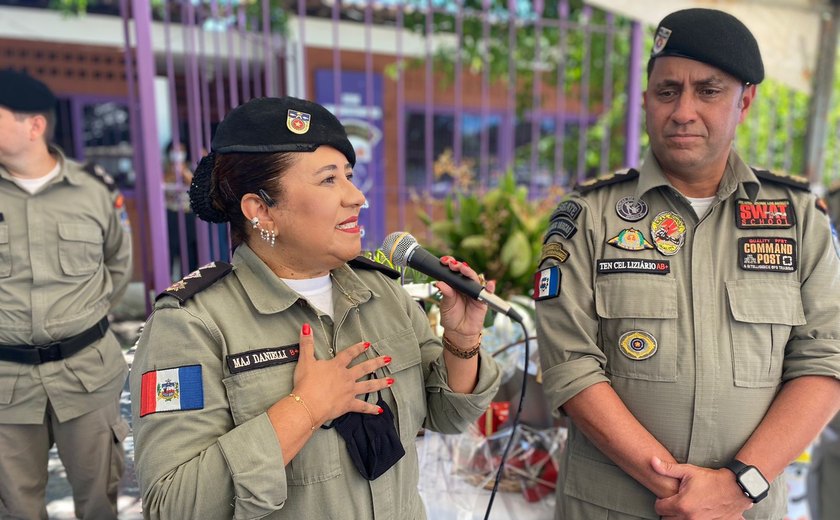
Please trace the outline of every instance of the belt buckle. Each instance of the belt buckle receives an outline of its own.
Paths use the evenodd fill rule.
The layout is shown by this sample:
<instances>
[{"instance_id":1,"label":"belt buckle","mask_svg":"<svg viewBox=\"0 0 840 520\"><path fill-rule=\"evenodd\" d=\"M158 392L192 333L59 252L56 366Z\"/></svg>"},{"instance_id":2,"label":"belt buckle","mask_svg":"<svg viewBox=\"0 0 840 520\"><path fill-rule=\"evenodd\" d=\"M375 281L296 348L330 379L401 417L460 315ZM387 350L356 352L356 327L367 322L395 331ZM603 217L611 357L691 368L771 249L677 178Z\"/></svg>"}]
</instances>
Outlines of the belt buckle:
<instances>
[{"instance_id":1,"label":"belt buckle","mask_svg":"<svg viewBox=\"0 0 840 520\"><path fill-rule=\"evenodd\" d=\"M44 363L61 360L63 358L61 353L60 346L60 342L55 342L53 343L36 347L41 363Z\"/></svg>"}]
</instances>

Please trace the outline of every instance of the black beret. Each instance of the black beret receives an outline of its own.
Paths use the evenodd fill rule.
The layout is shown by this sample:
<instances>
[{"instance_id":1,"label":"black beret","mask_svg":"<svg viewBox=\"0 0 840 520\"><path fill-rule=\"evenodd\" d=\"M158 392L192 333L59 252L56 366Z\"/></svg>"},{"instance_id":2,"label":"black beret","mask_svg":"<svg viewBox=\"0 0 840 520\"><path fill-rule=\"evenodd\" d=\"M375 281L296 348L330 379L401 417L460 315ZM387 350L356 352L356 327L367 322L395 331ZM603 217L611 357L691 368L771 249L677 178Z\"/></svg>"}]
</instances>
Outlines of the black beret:
<instances>
[{"instance_id":1,"label":"black beret","mask_svg":"<svg viewBox=\"0 0 840 520\"><path fill-rule=\"evenodd\" d=\"M665 56L673 56L693 59L716 67L746 83L759 84L764 78L764 67L757 42L747 27L735 17L727 13L713 9L694 8L677 11L668 15L660 22L655 35L648 69L650 73L655 58Z\"/></svg>"},{"instance_id":2,"label":"black beret","mask_svg":"<svg viewBox=\"0 0 840 520\"><path fill-rule=\"evenodd\" d=\"M351 164L355 166L356 158L354 149L348 138L344 127L334 115L321 105L307 100L290 97L275 98L267 97L253 99L239 106L230 112L219 125L212 141L212 151L219 154L245 152L312 152L322 145L328 145L343 153Z\"/></svg>"},{"instance_id":3,"label":"black beret","mask_svg":"<svg viewBox=\"0 0 840 520\"><path fill-rule=\"evenodd\" d=\"M55 108L56 100L55 96L45 84L23 72L19 72L12 69L0 70L0 105L13 112L32 113L49 112Z\"/></svg>"}]
</instances>

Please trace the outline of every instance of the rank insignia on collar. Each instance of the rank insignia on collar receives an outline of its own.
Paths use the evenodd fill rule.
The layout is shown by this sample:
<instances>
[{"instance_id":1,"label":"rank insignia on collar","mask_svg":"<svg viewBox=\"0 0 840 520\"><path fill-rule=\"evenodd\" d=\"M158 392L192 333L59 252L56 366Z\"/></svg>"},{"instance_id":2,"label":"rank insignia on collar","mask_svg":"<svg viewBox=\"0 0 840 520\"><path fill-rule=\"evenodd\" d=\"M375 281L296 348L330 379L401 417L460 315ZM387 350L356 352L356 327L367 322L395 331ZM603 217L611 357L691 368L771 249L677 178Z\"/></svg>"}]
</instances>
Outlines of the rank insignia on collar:
<instances>
[{"instance_id":1,"label":"rank insignia on collar","mask_svg":"<svg viewBox=\"0 0 840 520\"><path fill-rule=\"evenodd\" d=\"M551 242L543 245L540 260L538 265L542 265L543 262L548 259L552 259L556 260L560 263L564 263L568 259L569 255L568 251L564 250L561 243L555 242Z\"/></svg>"},{"instance_id":2,"label":"rank insignia on collar","mask_svg":"<svg viewBox=\"0 0 840 520\"><path fill-rule=\"evenodd\" d=\"M740 268L749 271L763 271L787 273L797 271L797 257L796 242L793 238L777 237L743 237L738 239L738 255Z\"/></svg>"},{"instance_id":3,"label":"rank insignia on collar","mask_svg":"<svg viewBox=\"0 0 840 520\"><path fill-rule=\"evenodd\" d=\"M569 200L559 203L550 217L550 221L554 221L560 217L567 217L572 220L576 220L581 211L581 205L573 200Z\"/></svg>"},{"instance_id":4,"label":"rank insignia on collar","mask_svg":"<svg viewBox=\"0 0 840 520\"><path fill-rule=\"evenodd\" d=\"M791 199L760 199L753 202L746 199L739 199L736 203L736 226L741 229L782 229L791 228L796 222L794 208Z\"/></svg>"},{"instance_id":5,"label":"rank insignia on collar","mask_svg":"<svg viewBox=\"0 0 840 520\"><path fill-rule=\"evenodd\" d=\"M648 206L644 201L631 196L627 196L619 200L616 204L616 211L619 217L628 222L633 222L643 219L648 213Z\"/></svg>"},{"instance_id":6,"label":"rank insignia on collar","mask_svg":"<svg viewBox=\"0 0 840 520\"><path fill-rule=\"evenodd\" d=\"M537 301L553 298L559 296L560 290L561 273L558 266L551 266L537 272L534 277L534 290L533 299Z\"/></svg>"},{"instance_id":7,"label":"rank insignia on collar","mask_svg":"<svg viewBox=\"0 0 840 520\"><path fill-rule=\"evenodd\" d=\"M639 330L633 330L625 333L619 338L619 346L622 353L629 358L633 360L644 360L654 355L657 349L657 342L654 336L645 331Z\"/></svg>"},{"instance_id":8,"label":"rank insignia on collar","mask_svg":"<svg viewBox=\"0 0 840 520\"><path fill-rule=\"evenodd\" d=\"M310 127L311 114L297 111L289 109L287 115L287 128L292 132L299 135L302 135L307 133Z\"/></svg>"},{"instance_id":9,"label":"rank insignia on collar","mask_svg":"<svg viewBox=\"0 0 840 520\"><path fill-rule=\"evenodd\" d=\"M664 255L669 256L676 254L684 244L685 240L686 227L683 218L677 213L670 211L665 211L658 214L651 223L651 233L656 249Z\"/></svg>"},{"instance_id":10,"label":"rank insignia on collar","mask_svg":"<svg viewBox=\"0 0 840 520\"><path fill-rule=\"evenodd\" d=\"M638 251L646 249L653 249L654 247L644 236L643 232L631 227L631 228L621 230L616 236L608 240L607 243L617 248L630 251Z\"/></svg>"}]
</instances>

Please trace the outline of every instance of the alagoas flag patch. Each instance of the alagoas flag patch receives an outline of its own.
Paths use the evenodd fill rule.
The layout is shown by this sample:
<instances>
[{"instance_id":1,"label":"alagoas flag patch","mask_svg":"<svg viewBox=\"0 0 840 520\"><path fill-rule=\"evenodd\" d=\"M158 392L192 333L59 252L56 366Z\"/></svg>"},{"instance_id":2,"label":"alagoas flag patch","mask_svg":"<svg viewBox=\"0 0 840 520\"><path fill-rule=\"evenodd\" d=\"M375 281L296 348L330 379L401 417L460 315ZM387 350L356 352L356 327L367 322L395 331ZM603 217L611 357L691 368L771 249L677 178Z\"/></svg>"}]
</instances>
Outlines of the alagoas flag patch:
<instances>
[{"instance_id":1,"label":"alagoas flag patch","mask_svg":"<svg viewBox=\"0 0 840 520\"><path fill-rule=\"evenodd\" d=\"M534 279L534 292L533 299L537 301L557 297L560 291L560 286L561 272L557 266L551 266L536 272Z\"/></svg>"},{"instance_id":2,"label":"alagoas flag patch","mask_svg":"<svg viewBox=\"0 0 840 520\"><path fill-rule=\"evenodd\" d=\"M141 402L140 417L159 412L203 409L204 403L201 365L191 365L143 373L141 381Z\"/></svg>"}]
</instances>

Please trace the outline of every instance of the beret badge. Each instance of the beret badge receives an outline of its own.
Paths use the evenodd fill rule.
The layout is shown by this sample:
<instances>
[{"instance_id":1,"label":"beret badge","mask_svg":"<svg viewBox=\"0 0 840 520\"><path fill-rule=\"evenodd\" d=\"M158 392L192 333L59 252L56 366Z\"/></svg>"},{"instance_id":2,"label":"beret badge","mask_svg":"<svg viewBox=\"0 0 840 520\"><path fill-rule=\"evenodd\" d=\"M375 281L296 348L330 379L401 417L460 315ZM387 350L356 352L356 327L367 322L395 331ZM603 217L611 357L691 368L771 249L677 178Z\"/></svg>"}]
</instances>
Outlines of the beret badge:
<instances>
[{"instance_id":1,"label":"beret badge","mask_svg":"<svg viewBox=\"0 0 840 520\"><path fill-rule=\"evenodd\" d=\"M659 27L655 36L653 48L652 49L651 56L656 56L663 51L665 47L672 32L671 30L665 27Z\"/></svg>"},{"instance_id":2,"label":"beret badge","mask_svg":"<svg viewBox=\"0 0 840 520\"><path fill-rule=\"evenodd\" d=\"M286 124L288 129L292 132L299 135L305 134L309 131L310 125L311 115L303 112L289 109L287 113L287 119Z\"/></svg>"}]
</instances>

